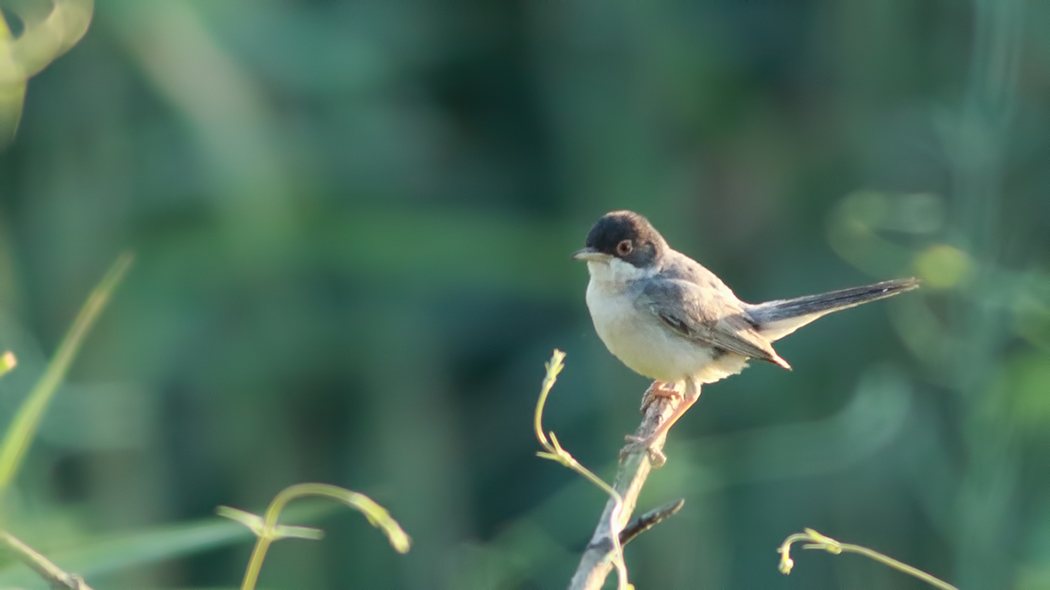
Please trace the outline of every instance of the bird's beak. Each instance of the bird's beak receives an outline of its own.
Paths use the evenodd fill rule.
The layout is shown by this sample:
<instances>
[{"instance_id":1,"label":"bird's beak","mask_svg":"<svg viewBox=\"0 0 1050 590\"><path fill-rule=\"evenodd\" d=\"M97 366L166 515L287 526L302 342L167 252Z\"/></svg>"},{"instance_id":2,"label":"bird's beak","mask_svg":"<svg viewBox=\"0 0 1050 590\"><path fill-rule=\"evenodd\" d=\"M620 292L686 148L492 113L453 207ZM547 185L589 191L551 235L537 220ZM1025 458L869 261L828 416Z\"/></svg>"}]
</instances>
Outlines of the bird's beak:
<instances>
[{"instance_id":1,"label":"bird's beak","mask_svg":"<svg viewBox=\"0 0 1050 590\"><path fill-rule=\"evenodd\" d=\"M589 247L576 251L572 256L572 260L579 260L591 262L592 261L602 261L607 260L610 256L606 254Z\"/></svg>"}]
</instances>

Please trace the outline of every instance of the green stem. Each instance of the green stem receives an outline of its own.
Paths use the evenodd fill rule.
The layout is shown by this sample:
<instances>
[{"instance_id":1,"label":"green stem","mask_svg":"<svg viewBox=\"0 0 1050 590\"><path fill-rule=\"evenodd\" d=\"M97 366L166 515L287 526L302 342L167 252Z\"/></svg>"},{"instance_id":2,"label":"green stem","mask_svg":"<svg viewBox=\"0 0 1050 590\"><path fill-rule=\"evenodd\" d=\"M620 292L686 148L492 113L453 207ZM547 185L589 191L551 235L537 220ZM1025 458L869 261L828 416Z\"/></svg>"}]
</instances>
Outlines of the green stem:
<instances>
[{"instance_id":1,"label":"green stem","mask_svg":"<svg viewBox=\"0 0 1050 590\"><path fill-rule=\"evenodd\" d=\"M409 551L410 539L385 509L363 494L328 484L314 483L300 483L285 488L274 497L266 512L242 582L241 590L254 590L267 552L273 541L282 537L278 530L278 520L281 512L289 502L300 497L313 496L323 496L342 502L362 512L370 522L385 533L396 551L403 553Z\"/></svg>"},{"instance_id":2,"label":"green stem","mask_svg":"<svg viewBox=\"0 0 1050 590\"><path fill-rule=\"evenodd\" d=\"M844 543L839 545L842 551L860 554L870 558L914 577L943 590L958 590L958 588L923 571L878 552L862 546Z\"/></svg>"},{"instance_id":3,"label":"green stem","mask_svg":"<svg viewBox=\"0 0 1050 590\"><path fill-rule=\"evenodd\" d=\"M836 555L846 552L863 555L899 571L912 576L942 590L958 590L958 588L921 570L878 552L863 546L839 542L812 529L807 528L805 533L796 533L791 535L783 542L778 550L781 554L780 571L785 574L789 574L794 564L790 556L790 546L796 542L806 542L802 549L821 549Z\"/></svg>"},{"instance_id":4,"label":"green stem","mask_svg":"<svg viewBox=\"0 0 1050 590\"><path fill-rule=\"evenodd\" d=\"M547 451L537 453L540 457L555 461L583 476L606 493L613 499L615 506L610 513L609 536L613 549L614 561L618 577L618 590L624 590L630 587L621 543L616 525L622 513L624 502L622 496L615 489L582 465L569 453L562 448L554 433L550 431L550 441L544 433L542 422L543 411L548 395L564 365L565 352L555 349L550 360L546 365L546 374L541 386L540 396L534 413L534 428L537 439Z\"/></svg>"},{"instance_id":5,"label":"green stem","mask_svg":"<svg viewBox=\"0 0 1050 590\"><path fill-rule=\"evenodd\" d=\"M550 449L550 445L542 426L542 417L545 403L558 375L564 367L563 361L565 357L565 353L559 350L555 350L550 361L546 365L546 374L541 386L540 396L534 414L534 428L536 436L543 447Z\"/></svg>"},{"instance_id":6,"label":"green stem","mask_svg":"<svg viewBox=\"0 0 1050 590\"><path fill-rule=\"evenodd\" d=\"M242 584L241 590L254 590L265 557L272 540L268 535L259 535L257 539L252 551L251 555Z\"/></svg>"}]
</instances>

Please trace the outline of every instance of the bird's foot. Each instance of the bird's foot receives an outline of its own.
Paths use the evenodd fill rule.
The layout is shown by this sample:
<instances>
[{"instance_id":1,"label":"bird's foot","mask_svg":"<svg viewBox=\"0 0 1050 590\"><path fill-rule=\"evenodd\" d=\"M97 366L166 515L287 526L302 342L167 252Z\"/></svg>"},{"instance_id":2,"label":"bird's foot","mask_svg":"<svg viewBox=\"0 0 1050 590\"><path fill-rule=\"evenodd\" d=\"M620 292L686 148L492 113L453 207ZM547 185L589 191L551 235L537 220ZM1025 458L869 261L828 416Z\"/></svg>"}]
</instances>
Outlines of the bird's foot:
<instances>
[{"instance_id":1,"label":"bird's foot","mask_svg":"<svg viewBox=\"0 0 1050 590\"><path fill-rule=\"evenodd\" d=\"M620 457L621 461L625 459L630 455L642 451L646 452L653 468L657 469L661 467L665 464L667 459L664 453L653 446L656 442L659 436L642 436L628 435L624 437L627 443L620 451Z\"/></svg>"},{"instance_id":2,"label":"bird's foot","mask_svg":"<svg viewBox=\"0 0 1050 590\"><path fill-rule=\"evenodd\" d=\"M660 398L668 398L673 400L682 397L682 393L677 390L675 383L671 382L654 381L643 395L642 401L640 409L642 414L647 413L649 406Z\"/></svg>"}]
</instances>

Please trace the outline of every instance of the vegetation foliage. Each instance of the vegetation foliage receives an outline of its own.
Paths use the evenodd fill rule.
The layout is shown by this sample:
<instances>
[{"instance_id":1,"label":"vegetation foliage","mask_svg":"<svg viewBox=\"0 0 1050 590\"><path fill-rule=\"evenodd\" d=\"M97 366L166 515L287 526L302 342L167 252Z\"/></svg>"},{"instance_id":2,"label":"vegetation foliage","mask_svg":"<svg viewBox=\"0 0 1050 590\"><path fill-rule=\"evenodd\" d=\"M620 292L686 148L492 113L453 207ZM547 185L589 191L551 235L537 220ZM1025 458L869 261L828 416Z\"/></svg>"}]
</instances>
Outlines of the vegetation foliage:
<instances>
[{"instance_id":1,"label":"vegetation foliage","mask_svg":"<svg viewBox=\"0 0 1050 590\"><path fill-rule=\"evenodd\" d=\"M0 352L12 351L19 365L0 379L2 529L96 588L225 588L244 574L254 530L213 515L216 505L262 506L297 481L347 486L389 508L414 541L407 555L391 551L360 521L306 500L281 512L281 523L326 524L324 543L284 543L267 557L258 584L274 588L563 588L602 508L590 481L536 459L531 424L538 365L556 347L574 360L559 376L559 402L544 414L545 429L600 479L611 480L623 437L638 424L637 403L647 384L608 355L592 331L583 301L586 272L568 259L598 215L618 207L642 211L674 244L718 273L746 301L793 296L915 274L926 284L917 294L826 318L778 345L794 372L758 366L710 388L669 436L666 466L650 476L641 505L685 497L684 509L628 546L624 562L638 588L925 588L924 583L862 559L809 559L787 578L777 571L775 547L804 526L878 550L962 588L1038 589L1050 586L1050 482L1042 461L1050 439L1050 119L1050 4L1026 0L906 3L679 0L661 3L392 1L0 0L0 208ZM116 258L101 292L109 293L127 267L129 249L137 261L103 316L99 300L66 332L85 294ZM11 554L0 554L0 587L45 588L45 582Z\"/></svg>"}]
</instances>

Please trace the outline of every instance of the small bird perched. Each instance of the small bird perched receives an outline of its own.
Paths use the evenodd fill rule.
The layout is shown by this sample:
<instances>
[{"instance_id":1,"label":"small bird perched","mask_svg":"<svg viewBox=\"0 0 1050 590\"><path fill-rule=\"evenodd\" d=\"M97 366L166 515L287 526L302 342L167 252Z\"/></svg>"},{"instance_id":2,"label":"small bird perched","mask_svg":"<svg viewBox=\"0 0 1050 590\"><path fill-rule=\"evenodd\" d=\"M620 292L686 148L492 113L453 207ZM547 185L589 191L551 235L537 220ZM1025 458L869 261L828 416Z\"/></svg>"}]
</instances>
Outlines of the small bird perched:
<instances>
[{"instance_id":1,"label":"small bird perched","mask_svg":"<svg viewBox=\"0 0 1050 590\"><path fill-rule=\"evenodd\" d=\"M650 448L699 397L701 384L712 383L741 372L752 358L790 369L790 365L776 353L771 343L824 315L917 288L920 283L914 278L884 281L875 284L821 294L755 304L743 302L711 271L682 253L673 250L644 216L626 210L607 213L590 229L584 248L572 254L573 259L587 261L590 278L585 297L596 331L608 350L630 369L656 381L645 396L683 396L682 404L650 436L640 439L628 436L629 448L646 448L659 464L663 456ZM679 394L675 384L684 382L684 393Z\"/></svg>"}]
</instances>

